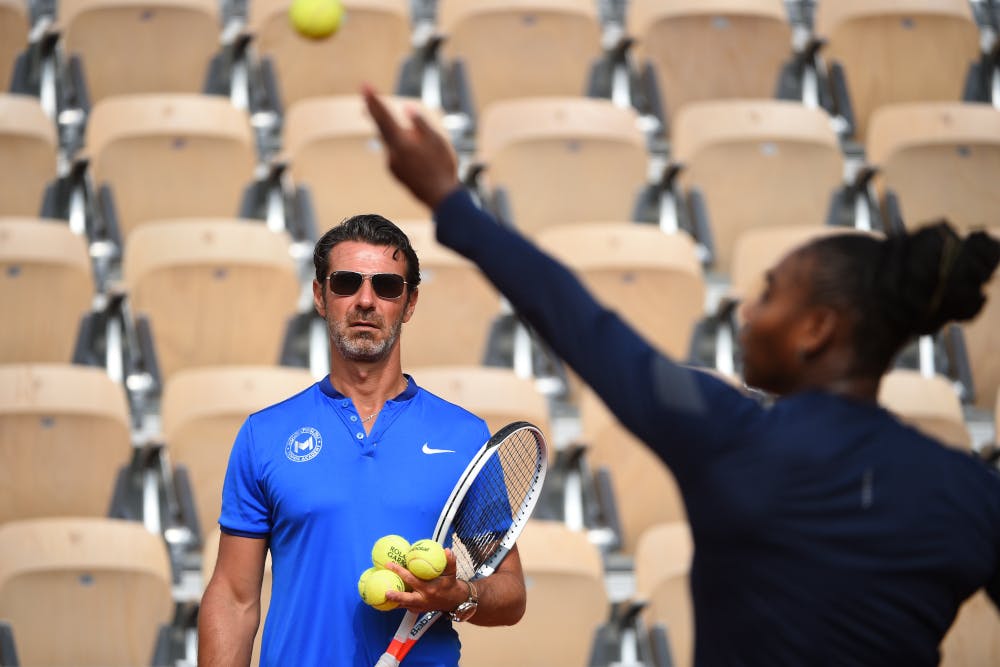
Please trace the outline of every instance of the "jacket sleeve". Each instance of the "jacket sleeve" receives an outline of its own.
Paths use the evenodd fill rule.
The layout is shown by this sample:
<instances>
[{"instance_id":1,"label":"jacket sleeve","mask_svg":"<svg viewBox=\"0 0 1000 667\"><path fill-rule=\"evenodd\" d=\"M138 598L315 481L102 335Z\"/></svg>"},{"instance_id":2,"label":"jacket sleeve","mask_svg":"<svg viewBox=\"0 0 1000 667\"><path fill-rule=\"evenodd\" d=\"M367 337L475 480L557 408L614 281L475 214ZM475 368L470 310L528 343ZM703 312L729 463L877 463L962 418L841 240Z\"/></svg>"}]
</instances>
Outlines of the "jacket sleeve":
<instances>
[{"instance_id":1,"label":"jacket sleeve","mask_svg":"<svg viewBox=\"0 0 1000 667\"><path fill-rule=\"evenodd\" d=\"M502 226L475 205L467 192L458 188L436 207L437 239L476 263L487 277L546 342L596 392L627 429L650 446L679 477L692 467L711 459L711 452L732 442L741 420L756 418L762 410L756 402L715 377L680 366L657 351L615 313L598 303L568 269L513 231ZM725 413L725 420L714 417Z\"/></svg>"}]
</instances>

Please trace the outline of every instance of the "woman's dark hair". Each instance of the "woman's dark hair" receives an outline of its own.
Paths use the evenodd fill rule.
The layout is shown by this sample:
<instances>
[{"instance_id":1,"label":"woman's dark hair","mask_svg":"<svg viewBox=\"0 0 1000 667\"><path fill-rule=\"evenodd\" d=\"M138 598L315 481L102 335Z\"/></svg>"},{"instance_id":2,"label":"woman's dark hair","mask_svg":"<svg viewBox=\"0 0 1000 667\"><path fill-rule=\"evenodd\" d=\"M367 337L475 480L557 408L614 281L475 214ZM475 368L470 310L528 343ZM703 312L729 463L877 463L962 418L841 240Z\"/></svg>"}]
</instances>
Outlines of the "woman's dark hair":
<instances>
[{"instance_id":1,"label":"woman's dark hair","mask_svg":"<svg viewBox=\"0 0 1000 667\"><path fill-rule=\"evenodd\" d=\"M327 278L329 270L329 254L333 247L344 241L355 241L381 246L389 246L395 248L394 259L397 252L403 252L407 266L406 280L410 289L414 289L419 285L420 279L419 260L405 233L393 223L382 216L375 214L361 214L346 219L340 224L327 231L316 243L313 258L316 280L321 283Z\"/></svg>"},{"instance_id":2,"label":"woman's dark hair","mask_svg":"<svg viewBox=\"0 0 1000 667\"><path fill-rule=\"evenodd\" d=\"M1000 262L1000 243L984 232L975 232L962 239L946 221L938 221L908 233L881 238L860 234L840 234L815 240L802 249L814 259L812 298L815 303L826 304L854 314L855 373L862 375L882 375L903 345L915 336L934 333L948 322L969 320L976 316L986 301L982 289Z\"/></svg>"}]
</instances>

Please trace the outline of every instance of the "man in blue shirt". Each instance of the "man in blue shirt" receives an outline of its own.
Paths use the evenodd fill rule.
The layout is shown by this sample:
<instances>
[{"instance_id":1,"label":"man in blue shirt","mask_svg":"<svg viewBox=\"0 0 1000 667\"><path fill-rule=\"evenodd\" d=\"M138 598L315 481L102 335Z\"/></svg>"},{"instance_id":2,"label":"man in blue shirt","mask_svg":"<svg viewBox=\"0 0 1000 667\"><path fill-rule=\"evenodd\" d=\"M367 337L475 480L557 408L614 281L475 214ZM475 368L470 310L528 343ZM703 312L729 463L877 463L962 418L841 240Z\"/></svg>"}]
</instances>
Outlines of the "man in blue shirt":
<instances>
[{"instance_id":1,"label":"man in blue shirt","mask_svg":"<svg viewBox=\"0 0 1000 667\"><path fill-rule=\"evenodd\" d=\"M981 232L962 238L943 222L883 240L853 233L826 237L792 252L768 273L766 290L748 306L741 338L746 382L778 397L769 409L710 375L683 368L661 354L612 311L596 301L567 269L479 209L459 184L447 142L413 111L409 129L400 126L370 89L365 101L382 134L391 171L434 212L438 240L474 261L512 305L606 403L616 416L672 469L683 495L695 545L690 579L695 615L695 664L704 667L735 666L928 667L939 663L938 646L964 600L981 588L1000 606L1000 475L970 455L944 446L903 424L876 403L880 380L905 341L937 330L947 321L973 318L984 304L982 289L1000 262L1000 243Z\"/></svg>"},{"instance_id":2,"label":"man in blue shirt","mask_svg":"<svg viewBox=\"0 0 1000 667\"><path fill-rule=\"evenodd\" d=\"M315 308L328 324L331 354L331 374L305 391L248 417L234 442L223 490L220 547L215 571L204 595L199 616L199 666L248 665L260 615L260 589L268 548L272 559L272 594L263 632L260 665L324 665L371 667L387 647L405 610L450 612L463 605L462 619L481 625L512 625L523 615L526 591L516 547L493 575L473 584L456 579L453 554L442 576L427 582L402 572L412 591L401 597L401 608L383 613L364 604L357 593L357 577L371 565L371 547L380 536L397 533L411 542L431 536L443 505L468 462L490 435L484 421L424 390L401 369L400 338L402 327L413 315L418 300L419 262L404 233L380 215L361 215L349 219L320 238L314 253L316 277L313 284ZM406 657L408 666L456 667L460 644L446 613ZM477 597L478 608L466 603Z\"/></svg>"}]
</instances>

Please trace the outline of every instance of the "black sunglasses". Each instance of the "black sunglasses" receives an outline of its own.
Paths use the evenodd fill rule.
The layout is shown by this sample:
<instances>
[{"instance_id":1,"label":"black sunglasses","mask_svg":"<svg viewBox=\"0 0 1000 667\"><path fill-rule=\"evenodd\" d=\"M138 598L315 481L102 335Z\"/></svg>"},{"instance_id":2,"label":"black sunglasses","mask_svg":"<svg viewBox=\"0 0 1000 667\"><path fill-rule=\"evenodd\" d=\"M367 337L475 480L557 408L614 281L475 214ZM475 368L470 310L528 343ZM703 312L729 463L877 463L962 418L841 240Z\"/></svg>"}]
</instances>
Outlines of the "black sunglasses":
<instances>
[{"instance_id":1,"label":"black sunglasses","mask_svg":"<svg viewBox=\"0 0 1000 667\"><path fill-rule=\"evenodd\" d=\"M365 279L369 279L376 295L383 299L398 299L404 291L404 286L408 284L401 275L390 273L380 273L364 274L353 271L334 271L327 277L332 293L342 296L351 296L359 290Z\"/></svg>"}]
</instances>

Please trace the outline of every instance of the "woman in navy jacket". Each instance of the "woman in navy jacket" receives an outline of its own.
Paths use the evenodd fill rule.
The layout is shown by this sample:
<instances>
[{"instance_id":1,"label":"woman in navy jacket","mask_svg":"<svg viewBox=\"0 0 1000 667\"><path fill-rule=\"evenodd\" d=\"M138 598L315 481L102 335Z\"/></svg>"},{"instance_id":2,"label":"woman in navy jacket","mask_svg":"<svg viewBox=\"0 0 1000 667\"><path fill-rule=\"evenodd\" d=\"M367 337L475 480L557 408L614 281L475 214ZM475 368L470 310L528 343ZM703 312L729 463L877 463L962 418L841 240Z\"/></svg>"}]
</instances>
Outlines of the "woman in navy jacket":
<instances>
[{"instance_id":1,"label":"woman in navy jacket","mask_svg":"<svg viewBox=\"0 0 1000 667\"><path fill-rule=\"evenodd\" d=\"M982 587L1000 607L1000 474L967 454L947 447L903 424L876 403L879 382L902 346L915 336L936 331L948 321L972 319L984 304L982 289L1000 260L1000 243L981 232L961 238L944 222L883 240L858 234L819 239L790 253L768 273L765 292L745 310L746 325L741 334L746 384L773 394L777 400L767 408L707 374L689 371L661 355L613 312L595 301L567 269L479 209L457 181L455 160L447 141L411 112L412 127L399 126L370 89L363 94L385 142L390 171L433 211L439 240L472 260L548 343L597 392L617 417L672 469L683 495L696 547L690 578L695 611L697 665L815 666L937 665L939 645L963 601Z\"/></svg>"}]
</instances>

